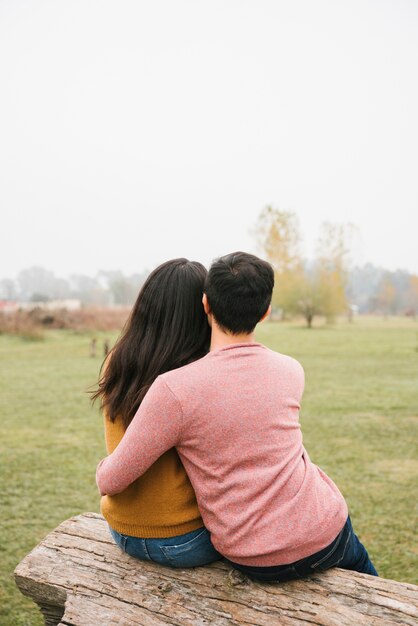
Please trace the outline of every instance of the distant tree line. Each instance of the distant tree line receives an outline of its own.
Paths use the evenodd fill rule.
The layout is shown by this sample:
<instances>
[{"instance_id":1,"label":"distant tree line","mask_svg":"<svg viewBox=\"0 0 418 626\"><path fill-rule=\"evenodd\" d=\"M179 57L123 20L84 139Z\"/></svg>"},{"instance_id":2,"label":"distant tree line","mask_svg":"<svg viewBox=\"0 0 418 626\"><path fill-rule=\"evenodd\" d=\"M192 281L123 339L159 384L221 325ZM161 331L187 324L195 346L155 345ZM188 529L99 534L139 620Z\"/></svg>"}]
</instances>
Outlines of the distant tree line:
<instances>
[{"instance_id":1,"label":"distant tree line","mask_svg":"<svg viewBox=\"0 0 418 626\"><path fill-rule=\"evenodd\" d=\"M330 223L323 224L317 244L314 258L308 261L303 256L301 250L301 235L296 213L265 207L258 216L254 232L261 253L275 268L276 284L273 296L273 307L276 314L284 319L294 316L302 316L310 327L317 316L324 316L331 322L337 315L346 314L350 316L356 311L362 314L397 315L418 316L418 276L402 270L392 272L368 263L361 267L350 267L349 227ZM67 279L58 277L51 271L36 265L21 271L15 279L0 279L0 300L23 302L46 302L52 300L78 299L83 305L100 307L132 305L149 272L143 272L127 275L120 271L99 271L95 277L81 274L73 274Z\"/></svg>"},{"instance_id":2,"label":"distant tree line","mask_svg":"<svg viewBox=\"0 0 418 626\"><path fill-rule=\"evenodd\" d=\"M135 300L140 288L146 279L148 272L137 273L126 276L120 271L100 271L93 277L81 274L74 274L67 279L58 277L51 271L38 266L34 266L23 270L17 275L16 279L0 279L0 300L24 302L47 302L51 300L62 300L75 299L80 300L82 304L93 306L112 306L116 305L127 306L132 305Z\"/></svg>"},{"instance_id":3,"label":"distant tree line","mask_svg":"<svg viewBox=\"0 0 418 626\"><path fill-rule=\"evenodd\" d=\"M347 314L350 318L355 312L388 315L406 314L415 317L418 313L418 277L403 270L392 272L367 264L362 267L350 268L350 239L352 227L333 223L323 223L317 243L314 258L308 261L303 256L301 249L301 235L297 215L293 212L279 210L267 205L260 213L254 229L254 234L260 250L264 257L272 263L275 271L276 284L273 296L273 310L282 317L303 316L310 328L316 316L324 316L330 322L338 315Z\"/></svg>"}]
</instances>

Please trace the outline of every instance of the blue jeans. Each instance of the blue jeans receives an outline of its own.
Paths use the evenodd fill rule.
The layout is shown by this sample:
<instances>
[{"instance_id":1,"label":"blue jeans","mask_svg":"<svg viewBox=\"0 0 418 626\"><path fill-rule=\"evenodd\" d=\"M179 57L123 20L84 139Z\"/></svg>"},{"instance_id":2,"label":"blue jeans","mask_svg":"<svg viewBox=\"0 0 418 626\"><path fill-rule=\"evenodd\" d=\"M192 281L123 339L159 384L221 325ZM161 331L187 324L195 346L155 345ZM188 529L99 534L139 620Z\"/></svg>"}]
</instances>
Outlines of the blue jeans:
<instances>
[{"instance_id":1,"label":"blue jeans","mask_svg":"<svg viewBox=\"0 0 418 626\"><path fill-rule=\"evenodd\" d=\"M333 567L337 567L377 576L377 572L369 558L368 553L355 534L352 527L350 517L348 517L346 524L333 542L328 546L315 554L290 564L270 567L261 567L247 566L231 563L233 567L255 579L267 582L282 582L302 578L314 573L324 571Z\"/></svg>"},{"instance_id":2,"label":"blue jeans","mask_svg":"<svg viewBox=\"0 0 418 626\"><path fill-rule=\"evenodd\" d=\"M216 551L211 542L210 535L206 528L200 528L192 532L177 536L168 538L146 539L124 535L109 527L111 533L115 541L124 552L138 559L157 562L162 565L181 568L201 566L222 558L222 556Z\"/></svg>"}]
</instances>

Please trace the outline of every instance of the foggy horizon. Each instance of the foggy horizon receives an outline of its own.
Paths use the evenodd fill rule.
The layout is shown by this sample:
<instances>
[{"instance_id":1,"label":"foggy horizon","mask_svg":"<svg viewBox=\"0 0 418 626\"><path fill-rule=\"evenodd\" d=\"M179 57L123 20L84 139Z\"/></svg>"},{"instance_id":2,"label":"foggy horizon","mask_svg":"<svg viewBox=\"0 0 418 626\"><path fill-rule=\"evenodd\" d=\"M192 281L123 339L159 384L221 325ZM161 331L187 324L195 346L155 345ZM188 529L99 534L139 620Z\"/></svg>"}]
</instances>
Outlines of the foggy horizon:
<instances>
[{"instance_id":1,"label":"foggy horizon","mask_svg":"<svg viewBox=\"0 0 418 626\"><path fill-rule=\"evenodd\" d=\"M0 275L0 280L17 280L19 274L23 271L38 268L52 273L56 278L68 280L77 275L95 278L102 274L120 273L126 277L138 275L148 275L157 265L153 267L142 267L132 271L126 271L122 268L118 267L100 268L92 272L80 271L58 272L52 267L37 264L33 264L21 268L13 275ZM349 264L348 273L356 269L361 269L371 265L375 269L390 273L404 273L412 275L416 273L405 267L396 267L393 269L380 265L374 263L370 261L363 261L365 262ZM205 264L201 259L188 259L191 261L200 261L208 270L211 263L215 258ZM303 262L308 264L315 263L315 259L304 257ZM263 255L256 251L247 251L263 258ZM169 259L162 259L162 263ZM234 252L232 249L230 252Z\"/></svg>"},{"instance_id":2,"label":"foggy horizon","mask_svg":"<svg viewBox=\"0 0 418 626\"><path fill-rule=\"evenodd\" d=\"M0 208L3 219L0 237L0 278L14 278L24 267L41 266L61 276L119 269L126 274L151 270L165 260L183 256L209 265L214 258L238 249L259 254L251 231L261 210L268 204L297 214L305 243L304 256L311 259L321 222L352 223L358 226L353 261L360 266L367 262L393 271L398 268L418 274L417 234L418 230L418 81L412 79L418 68L418 4L405 0L335 2L329 0L288 2L235 0L205 4L182 0L174 4L164 0L146 3L89 0L58 3L47 0L6 0L0 4L0 163L1 167Z\"/></svg>"}]
</instances>

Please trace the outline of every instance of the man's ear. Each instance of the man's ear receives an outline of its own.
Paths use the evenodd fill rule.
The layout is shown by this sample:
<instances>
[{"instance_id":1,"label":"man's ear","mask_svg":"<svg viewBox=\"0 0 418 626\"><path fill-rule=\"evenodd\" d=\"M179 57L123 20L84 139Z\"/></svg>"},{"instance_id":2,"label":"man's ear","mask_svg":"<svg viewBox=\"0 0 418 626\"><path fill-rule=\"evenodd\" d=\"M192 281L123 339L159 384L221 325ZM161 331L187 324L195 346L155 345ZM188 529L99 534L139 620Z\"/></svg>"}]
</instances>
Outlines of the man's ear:
<instances>
[{"instance_id":1,"label":"man's ear","mask_svg":"<svg viewBox=\"0 0 418 626\"><path fill-rule=\"evenodd\" d=\"M264 321L271 313L272 308L271 305L271 303L265 313L260 320L260 322Z\"/></svg>"},{"instance_id":2,"label":"man's ear","mask_svg":"<svg viewBox=\"0 0 418 626\"><path fill-rule=\"evenodd\" d=\"M211 309L208 301L206 293L204 293L202 298L202 302L204 309L206 315L209 315L211 313Z\"/></svg>"}]
</instances>

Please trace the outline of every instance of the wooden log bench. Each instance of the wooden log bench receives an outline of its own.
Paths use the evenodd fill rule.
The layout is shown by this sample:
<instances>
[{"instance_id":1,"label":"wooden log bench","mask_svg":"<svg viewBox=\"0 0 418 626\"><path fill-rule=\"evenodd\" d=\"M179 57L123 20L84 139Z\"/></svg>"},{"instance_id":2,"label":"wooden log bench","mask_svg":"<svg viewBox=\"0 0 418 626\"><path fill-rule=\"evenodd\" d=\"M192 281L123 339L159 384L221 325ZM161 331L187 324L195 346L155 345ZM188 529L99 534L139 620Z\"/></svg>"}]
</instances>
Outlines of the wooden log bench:
<instances>
[{"instance_id":1,"label":"wooden log bench","mask_svg":"<svg viewBox=\"0 0 418 626\"><path fill-rule=\"evenodd\" d=\"M65 521L45 538L15 569L15 579L20 590L39 605L47 626L127 626L132 625L155 626L171 625L186 626L274 626L346 626L380 626L399 625L418 626L418 586L336 569L303 580L279 584L256 583L233 571L223 561L196 569L170 569L148 562L141 562L122 553L112 540L106 523L100 515L87 513Z\"/></svg>"}]
</instances>

